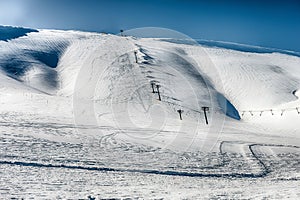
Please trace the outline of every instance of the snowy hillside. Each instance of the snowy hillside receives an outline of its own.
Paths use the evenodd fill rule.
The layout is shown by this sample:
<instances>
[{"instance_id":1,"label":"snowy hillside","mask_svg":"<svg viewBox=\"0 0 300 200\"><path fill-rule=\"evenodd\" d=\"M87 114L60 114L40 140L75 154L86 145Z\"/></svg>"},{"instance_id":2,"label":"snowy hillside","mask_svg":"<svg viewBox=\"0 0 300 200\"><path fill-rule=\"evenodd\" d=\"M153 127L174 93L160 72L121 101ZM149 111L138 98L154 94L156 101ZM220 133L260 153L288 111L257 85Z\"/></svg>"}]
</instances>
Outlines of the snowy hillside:
<instances>
[{"instance_id":1,"label":"snowy hillside","mask_svg":"<svg viewBox=\"0 0 300 200\"><path fill-rule=\"evenodd\" d=\"M253 120L248 117L256 112L262 116L266 113L272 114L271 109L279 115L286 110L294 109L293 114L297 114L299 81L300 74L299 63L299 57L276 53L256 53L239 51L217 47L218 43L208 42L198 46L181 43L168 39L140 39L110 35L69 31L42 30L38 31L28 29L27 35L15 38L17 34L9 28L11 39L7 33L5 40L1 41L0 65L2 70L1 77L2 91L7 94L13 89L18 90L29 90L36 93L43 93L52 95L69 97L73 95L78 79L78 74L86 79L96 78L92 81L101 81L101 86L95 91L86 92L95 89L96 83L90 82L90 87L85 88L84 98L105 101L122 96L123 100L128 101L128 91L139 89L146 94L146 99L151 98L149 92L150 82L154 81L161 84L165 99L170 103L196 110L201 110L201 106L209 106L217 112L222 112L235 119L239 119L242 114L248 120ZM124 70L134 74L126 78L126 83L117 83L109 80L123 78L122 71L114 71L122 62ZM134 51L137 51L139 65L135 65ZM132 84L133 77L139 78L138 83ZM106 76L104 80L99 80L101 76ZM110 91L111 87L115 87L115 91ZM26 29L21 28L21 35ZM92 73L81 75L80 71L84 73ZM95 70L98 74L94 76Z\"/></svg>"},{"instance_id":2,"label":"snowy hillside","mask_svg":"<svg viewBox=\"0 0 300 200\"><path fill-rule=\"evenodd\" d=\"M260 52L246 51L243 45L235 45L233 50L213 42L208 42L197 44L170 38L146 38L74 31L40 30L6 27L1 27L0 48L0 117L0 168L6 172L0 179L0 188L8 188L0 192L0 196L9 197L32 197L44 194L48 196L66 198L73 194L76 198L86 197L91 194L100 198L133 198L122 185L116 193L111 191L124 174L125 182L141 191L135 196L143 198L191 198L198 197L199 193L194 177L204 177L199 181L210 182L210 189L230 188L226 198L238 198L238 192L234 186L225 186L228 178L240 179L248 190L242 194L247 197L275 197L279 192L294 198L300 176L299 156L300 106L300 58L297 53L275 52L260 48ZM37 188L34 182L41 172L35 171L36 167L57 174L49 180L53 185L55 181L68 181L82 177L86 180L71 188L63 182L59 188ZM173 178L168 176L176 176L175 182L184 181L183 187L191 192L184 194L166 188ZM26 193L15 190L13 185L20 180L25 182L28 177L32 182L32 188L23 188ZM265 194L257 188L252 188L248 178L254 179L269 192ZM115 182L105 189L98 179ZM291 180L288 192L283 191L284 180ZM163 191L158 191L160 178L166 181ZM203 107L208 107L207 116L208 124L206 124ZM267 186L269 181L274 181L275 191ZM141 185L154 182L149 190ZM22 174L22 170L30 170L31 176ZM205 192L206 198L214 198L211 193ZM258 191L257 196L252 196L253 190ZM110 173L112 180L103 173ZM59 174L68 174L63 179ZM51 189L59 192L52 195ZM178 116L182 110L182 121ZM257 177L267 178L261 181ZM66 187L72 192L66 193ZM219 184L215 186L216 177ZM168 190L169 196L163 193Z\"/></svg>"}]
</instances>

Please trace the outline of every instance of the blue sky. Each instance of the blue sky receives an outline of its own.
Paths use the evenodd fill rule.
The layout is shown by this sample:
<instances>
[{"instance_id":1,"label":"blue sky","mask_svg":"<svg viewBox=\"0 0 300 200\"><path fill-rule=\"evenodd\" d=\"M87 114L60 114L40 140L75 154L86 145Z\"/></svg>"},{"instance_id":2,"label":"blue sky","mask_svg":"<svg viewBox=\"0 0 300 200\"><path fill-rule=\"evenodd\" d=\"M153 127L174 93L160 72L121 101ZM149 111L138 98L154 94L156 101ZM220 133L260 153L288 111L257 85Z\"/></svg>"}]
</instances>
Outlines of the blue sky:
<instances>
[{"instance_id":1,"label":"blue sky","mask_svg":"<svg viewBox=\"0 0 300 200\"><path fill-rule=\"evenodd\" d=\"M195 39L218 40L270 47L291 50L300 52L300 0L287 0L283 1L275 0L266 0L262 1L254 0L222 0L199 1L193 0L101 0L0 0L0 24L5 25L22 26L36 28L73 29L80 30L117 33L121 29L125 30L142 27L158 27L169 28L183 33Z\"/></svg>"}]
</instances>

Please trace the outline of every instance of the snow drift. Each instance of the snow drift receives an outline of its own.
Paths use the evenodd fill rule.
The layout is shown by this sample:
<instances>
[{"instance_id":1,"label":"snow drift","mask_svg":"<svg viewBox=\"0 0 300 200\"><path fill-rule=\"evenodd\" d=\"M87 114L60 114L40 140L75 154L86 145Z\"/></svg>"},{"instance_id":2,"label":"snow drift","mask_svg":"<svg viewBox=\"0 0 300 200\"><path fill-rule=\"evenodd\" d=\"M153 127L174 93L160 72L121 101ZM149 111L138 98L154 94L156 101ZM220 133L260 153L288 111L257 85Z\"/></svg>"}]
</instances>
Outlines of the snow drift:
<instances>
[{"instance_id":1,"label":"snow drift","mask_svg":"<svg viewBox=\"0 0 300 200\"><path fill-rule=\"evenodd\" d=\"M299 103L296 93L299 89L300 81L300 59L295 52L291 55L284 51L275 52L264 48L251 48L236 44L229 46L223 43L203 41L198 45L191 44L173 39L123 37L108 34L88 33L75 31L37 30L19 28L1 27L2 38L0 51L1 85L2 91L8 93L13 90L22 92L25 88L36 93L43 93L56 96L69 97L75 94L87 99L97 100L99 102L107 102L112 100L116 103L127 102L135 100L129 92L138 91L139 98L147 102L142 106L150 106L152 97L150 83L154 82L161 86L162 97L171 110L184 109L184 114L196 120L197 116L193 111L201 112L201 106L207 106L212 108L211 113L222 113L234 119L252 120L249 114L266 112L292 108L296 109ZM203 55L200 51L205 52L208 58L213 64L213 69L203 62ZM80 94L77 89L85 86L84 94ZM137 53L138 65L135 59L134 52Z\"/></svg>"}]
</instances>

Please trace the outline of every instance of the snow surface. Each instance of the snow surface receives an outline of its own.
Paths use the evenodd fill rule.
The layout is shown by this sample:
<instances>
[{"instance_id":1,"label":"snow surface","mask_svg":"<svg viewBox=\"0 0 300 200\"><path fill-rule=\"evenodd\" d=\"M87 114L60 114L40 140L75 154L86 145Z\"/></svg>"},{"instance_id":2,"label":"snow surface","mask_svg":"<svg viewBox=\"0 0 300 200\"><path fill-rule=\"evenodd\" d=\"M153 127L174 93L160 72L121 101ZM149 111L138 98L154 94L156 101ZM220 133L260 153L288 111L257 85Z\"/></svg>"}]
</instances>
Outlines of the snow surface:
<instances>
[{"instance_id":1,"label":"snow surface","mask_svg":"<svg viewBox=\"0 0 300 200\"><path fill-rule=\"evenodd\" d=\"M124 37L113 35L73 31L39 30L17 38L6 41L0 41L0 169L0 197L4 199L13 198L62 199L86 199L90 196L99 199L207 199L267 198L271 199L300 198L300 138L299 134L300 110L300 57L279 53L263 53L239 51L201 44L189 44L171 39ZM162 102L158 100L158 93L152 93L151 82L160 85ZM205 125L203 106L209 107L208 118L209 124ZM179 120L178 109L183 110L182 116L183 120Z\"/></svg>"}]
</instances>

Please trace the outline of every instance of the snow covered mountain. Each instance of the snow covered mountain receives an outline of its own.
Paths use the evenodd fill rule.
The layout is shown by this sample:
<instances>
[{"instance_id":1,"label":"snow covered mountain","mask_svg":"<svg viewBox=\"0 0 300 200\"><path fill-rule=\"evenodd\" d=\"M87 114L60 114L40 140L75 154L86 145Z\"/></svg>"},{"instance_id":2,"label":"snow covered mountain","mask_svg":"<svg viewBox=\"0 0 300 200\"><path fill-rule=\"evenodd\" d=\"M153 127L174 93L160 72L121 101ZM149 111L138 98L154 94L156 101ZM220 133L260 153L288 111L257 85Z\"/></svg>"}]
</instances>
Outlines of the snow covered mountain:
<instances>
[{"instance_id":1,"label":"snow covered mountain","mask_svg":"<svg viewBox=\"0 0 300 200\"><path fill-rule=\"evenodd\" d=\"M103 171L113 171L131 173L145 173L166 175L218 177L261 177L269 173L269 169L259 156L278 155L283 152L287 152L291 155L299 155L300 90L300 58L298 53L244 46L236 44L232 46L217 42L201 41L197 44L173 38L139 38L131 36L120 36L102 33L91 33L75 31L41 30L7 27L0 27L0 70L1 156L0 166L10 165L50 167L72 168L93 169ZM275 176L292 178L299 180L299 165L295 164L291 174L276 171ZM219 159L225 159L224 152L229 154L229 168L218 166ZM22 151L24 145L22 141L27 137L32 148ZM34 148L35 140L46 141L45 147ZM208 126L205 122L203 107L208 107ZM180 120L178 110L182 110L182 120ZM189 197L197 195L196 189ZM221 157L215 154L221 150ZM72 150L80 152L73 155ZM278 189L284 183L279 182Z\"/></svg>"},{"instance_id":2,"label":"snow covered mountain","mask_svg":"<svg viewBox=\"0 0 300 200\"><path fill-rule=\"evenodd\" d=\"M224 49L222 43L206 42L200 41L200 45L189 45L174 39L170 39L122 37L108 34L89 33L74 31L38 30L7 27L1 27L2 38L0 59L1 75L1 89L6 94L16 90L20 91L27 90L37 93L68 97L73 95L80 78L84 76L87 80L93 77L97 82L100 76L105 76L101 82L101 87L94 91L87 92L88 88L95 90L95 82L86 82L84 98L102 101L117 98L127 101L132 97L127 92L138 89L145 93L143 97L149 98L148 90L152 81L160 83L167 102L192 109L201 110L201 106L209 106L218 112L222 112L235 119L239 120L242 115L251 115L256 112L263 116L264 112L270 114L272 110L277 113L294 108L293 114L297 114L296 108L299 104L297 93L300 83L299 57L275 52L271 53L265 47L265 53L244 52L255 49L246 50L236 44L230 49ZM129 70L125 73L132 73L132 77L127 77L124 83L117 83L111 80L122 78L125 74L120 70ZM135 50L137 54L139 64L135 64ZM132 78L140 78L133 85ZM243 51L237 51L231 49L243 49ZM82 75L83 71L90 74ZM122 69L115 70L122 65ZM98 77L94 74L96 69ZM263 48L258 48L263 52Z\"/></svg>"}]
</instances>

